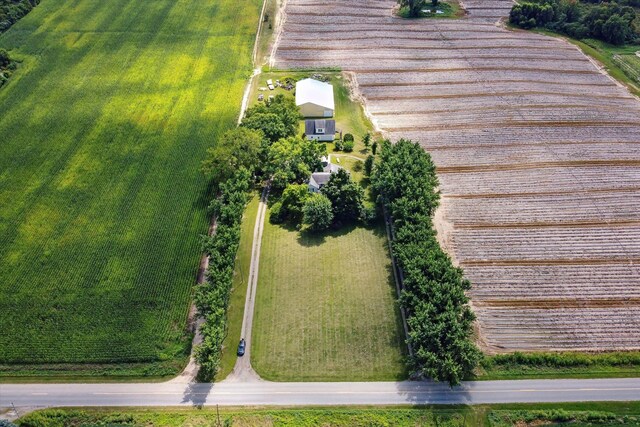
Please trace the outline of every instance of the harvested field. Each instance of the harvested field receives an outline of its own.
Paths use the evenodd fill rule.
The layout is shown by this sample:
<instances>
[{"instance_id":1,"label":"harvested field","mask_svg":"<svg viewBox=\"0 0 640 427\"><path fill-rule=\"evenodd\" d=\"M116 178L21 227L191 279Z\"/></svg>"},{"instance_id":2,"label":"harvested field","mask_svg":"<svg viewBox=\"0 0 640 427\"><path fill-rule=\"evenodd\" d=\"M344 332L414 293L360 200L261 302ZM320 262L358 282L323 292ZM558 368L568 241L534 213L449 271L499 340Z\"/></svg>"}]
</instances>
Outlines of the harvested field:
<instances>
[{"instance_id":1,"label":"harvested field","mask_svg":"<svg viewBox=\"0 0 640 427\"><path fill-rule=\"evenodd\" d=\"M441 180L442 207L438 217L442 241L474 285L470 295L479 320L480 342L489 352L557 350L640 349L640 111L640 102L605 74L575 47L561 40L522 31L509 31L495 24L509 13L511 1L464 1L469 16L458 20L404 20L392 16L393 0L377 0L363 4L346 0L288 0L284 27L273 63L279 68L307 68L336 67L353 72L373 122L392 139L406 137L420 142L433 156Z\"/></svg>"}]
</instances>

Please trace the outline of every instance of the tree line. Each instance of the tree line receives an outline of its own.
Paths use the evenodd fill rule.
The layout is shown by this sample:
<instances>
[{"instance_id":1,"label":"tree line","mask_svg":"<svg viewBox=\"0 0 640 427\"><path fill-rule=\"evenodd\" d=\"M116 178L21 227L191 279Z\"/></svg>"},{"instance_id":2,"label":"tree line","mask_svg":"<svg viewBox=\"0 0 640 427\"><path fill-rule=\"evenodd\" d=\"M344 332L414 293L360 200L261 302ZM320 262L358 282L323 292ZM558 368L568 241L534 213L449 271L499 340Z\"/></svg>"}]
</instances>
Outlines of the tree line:
<instances>
[{"instance_id":1,"label":"tree line","mask_svg":"<svg viewBox=\"0 0 640 427\"><path fill-rule=\"evenodd\" d=\"M207 153L202 165L202 171L210 179L215 195L208 210L216 218L216 229L212 236L202 236L203 252L210 257L205 283L196 286L195 303L199 315L204 321L200 328L203 341L195 350L195 357L200 367L198 378L207 381L214 379L219 367L224 342L227 332L227 310L232 289L235 260L240 240L241 222L244 210L249 198L249 192L254 183L275 175L273 185L277 191L292 182L304 180L319 163L320 157L315 145L305 145L303 140L294 136L298 126L299 113L294 101L279 94L273 101L248 109L240 126L224 133Z\"/></svg>"},{"instance_id":2,"label":"tree line","mask_svg":"<svg viewBox=\"0 0 640 427\"><path fill-rule=\"evenodd\" d=\"M640 24L634 7L640 7L640 0L603 1L596 4L582 0L541 0L523 2L513 6L510 13L510 23L526 29L536 27L545 28L577 39L592 38L600 40L616 45L621 45L627 43L640 43Z\"/></svg>"},{"instance_id":3,"label":"tree line","mask_svg":"<svg viewBox=\"0 0 640 427\"><path fill-rule=\"evenodd\" d=\"M464 278L462 270L453 266L451 259L442 249L437 240L432 218L439 201L438 181L431 157L418 144L402 139L393 145L388 141L383 142L379 162L373 169L371 184L379 202L390 215L392 228L392 253L398 267L402 273L402 290L400 303L406 312L409 331L408 341L413 350L413 356L410 360L411 369L416 373L454 385L472 374L482 355L472 340L472 323L476 319L468 304L469 300L465 293L470 287L469 281Z\"/></svg>"},{"instance_id":4,"label":"tree line","mask_svg":"<svg viewBox=\"0 0 640 427\"><path fill-rule=\"evenodd\" d=\"M39 0L0 0L0 34L7 30L16 22L28 13L41 2Z\"/></svg>"}]
</instances>

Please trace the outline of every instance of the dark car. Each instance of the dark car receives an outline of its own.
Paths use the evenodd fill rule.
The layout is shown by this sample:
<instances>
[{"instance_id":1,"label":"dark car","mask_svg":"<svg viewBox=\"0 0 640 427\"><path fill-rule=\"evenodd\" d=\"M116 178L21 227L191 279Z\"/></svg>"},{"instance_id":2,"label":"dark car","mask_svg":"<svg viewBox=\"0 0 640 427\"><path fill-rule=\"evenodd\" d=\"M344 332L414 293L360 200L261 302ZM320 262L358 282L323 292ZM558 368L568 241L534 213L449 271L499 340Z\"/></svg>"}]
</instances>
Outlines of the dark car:
<instances>
[{"instance_id":1,"label":"dark car","mask_svg":"<svg viewBox=\"0 0 640 427\"><path fill-rule=\"evenodd\" d=\"M239 343L237 351L237 355L239 356L243 356L245 353L245 351L246 343L244 338L242 338Z\"/></svg>"}]
</instances>

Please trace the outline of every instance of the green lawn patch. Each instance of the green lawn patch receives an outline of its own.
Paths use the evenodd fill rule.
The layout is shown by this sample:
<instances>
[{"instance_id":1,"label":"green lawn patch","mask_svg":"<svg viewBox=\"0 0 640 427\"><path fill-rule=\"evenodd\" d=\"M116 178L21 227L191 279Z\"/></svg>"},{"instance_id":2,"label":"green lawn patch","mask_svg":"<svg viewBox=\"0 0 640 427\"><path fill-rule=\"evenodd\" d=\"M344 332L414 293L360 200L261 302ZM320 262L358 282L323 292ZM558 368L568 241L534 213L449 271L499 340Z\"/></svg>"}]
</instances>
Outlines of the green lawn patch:
<instances>
[{"instance_id":1,"label":"green lawn patch","mask_svg":"<svg viewBox=\"0 0 640 427\"><path fill-rule=\"evenodd\" d=\"M326 381L391 380L405 378L404 356L406 347L398 309L395 303L396 295L385 233L382 228L348 227L321 235L310 235L266 222L263 237L253 334L252 365L264 379L280 381Z\"/></svg>"},{"instance_id":2,"label":"green lawn patch","mask_svg":"<svg viewBox=\"0 0 640 427\"><path fill-rule=\"evenodd\" d=\"M0 376L18 375L20 371L40 375L33 366L52 365L43 375L77 376L85 363L91 373L97 365L106 376L114 369L124 376L177 374L187 360L191 338L187 318L201 254L199 235L206 233L208 222L206 208L211 196L199 168L206 150L222 132L235 125L246 80L252 68L251 54L262 1L258 0L181 1L159 0L151 2L78 0L71 2L45 1L0 37L0 46L23 63L0 93L0 323ZM68 371L53 368L71 366ZM146 368L162 365L159 370Z\"/></svg>"},{"instance_id":3,"label":"green lawn patch","mask_svg":"<svg viewBox=\"0 0 640 427\"><path fill-rule=\"evenodd\" d=\"M561 425L570 427L585 426L626 426L637 425L640 421L640 402L590 402L586 403L523 404L505 404L465 406L389 407L370 408L364 407L302 408L273 409L257 408L186 409L182 408L151 409L129 408L107 409L47 409L38 411L21 418L17 424L23 427L55 427L101 425L123 426L174 427L223 425L228 426L302 427L309 426L342 427L388 426L401 427L435 426L440 427L487 427Z\"/></svg>"}]
</instances>

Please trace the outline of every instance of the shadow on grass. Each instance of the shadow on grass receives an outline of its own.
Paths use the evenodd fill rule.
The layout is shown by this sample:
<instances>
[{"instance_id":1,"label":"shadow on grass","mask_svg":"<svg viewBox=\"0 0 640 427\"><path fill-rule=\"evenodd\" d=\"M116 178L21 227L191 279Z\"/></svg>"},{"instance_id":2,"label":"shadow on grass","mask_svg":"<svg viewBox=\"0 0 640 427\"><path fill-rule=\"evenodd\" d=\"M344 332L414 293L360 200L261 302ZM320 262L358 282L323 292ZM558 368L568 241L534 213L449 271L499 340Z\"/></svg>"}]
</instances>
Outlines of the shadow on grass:
<instances>
[{"instance_id":1,"label":"shadow on grass","mask_svg":"<svg viewBox=\"0 0 640 427\"><path fill-rule=\"evenodd\" d=\"M319 232L315 232L308 230L304 230L300 231L297 240L300 245L306 247L312 247L319 246L326 242L326 238L338 238L347 235L362 225L355 223L350 223L325 231Z\"/></svg>"}]
</instances>

